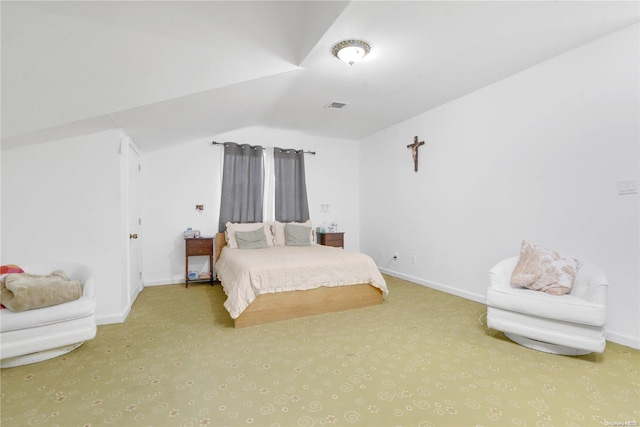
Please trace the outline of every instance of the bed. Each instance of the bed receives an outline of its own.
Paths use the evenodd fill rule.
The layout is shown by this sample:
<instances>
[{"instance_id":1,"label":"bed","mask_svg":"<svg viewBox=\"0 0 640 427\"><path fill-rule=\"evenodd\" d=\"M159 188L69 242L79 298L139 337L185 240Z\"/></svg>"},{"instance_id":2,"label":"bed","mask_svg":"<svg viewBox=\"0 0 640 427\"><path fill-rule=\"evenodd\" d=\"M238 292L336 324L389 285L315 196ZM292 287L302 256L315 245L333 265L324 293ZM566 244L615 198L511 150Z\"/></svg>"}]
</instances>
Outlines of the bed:
<instances>
[{"instance_id":1,"label":"bed","mask_svg":"<svg viewBox=\"0 0 640 427\"><path fill-rule=\"evenodd\" d=\"M241 249L229 246L224 232L216 235L216 271L227 298L224 304L237 328L307 316L381 304L388 291L384 279L371 258L366 255L337 248L313 244L308 246L298 247L273 245L262 249Z\"/></svg>"}]
</instances>

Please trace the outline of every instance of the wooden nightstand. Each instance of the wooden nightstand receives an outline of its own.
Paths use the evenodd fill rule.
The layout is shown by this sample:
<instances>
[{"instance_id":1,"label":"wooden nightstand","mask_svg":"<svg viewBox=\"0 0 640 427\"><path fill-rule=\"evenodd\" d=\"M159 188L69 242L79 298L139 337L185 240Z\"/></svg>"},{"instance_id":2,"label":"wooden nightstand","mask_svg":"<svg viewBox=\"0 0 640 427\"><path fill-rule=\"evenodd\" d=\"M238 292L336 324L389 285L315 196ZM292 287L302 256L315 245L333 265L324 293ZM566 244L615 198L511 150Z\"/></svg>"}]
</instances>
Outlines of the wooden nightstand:
<instances>
[{"instance_id":1,"label":"wooden nightstand","mask_svg":"<svg viewBox=\"0 0 640 427\"><path fill-rule=\"evenodd\" d=\"M212 286L215 278L214 273L214 257L215 253L214 249L215 245L214 246L215 237L201 237L199 238L185 238L185 282L187 289L190 282L210 282ZM189 256L209 256L210 277L203 279L199 278L191 279L189 277Z\"/></svg>"},{"instance_id":2,"label":"wooden nightstand","mask_svg":"<svg viewBox=\"0 0 640 427\"><path fill-rule=\"evenodd\" d=\"M317 233L317 242L322 245L328 246L339 247L344 248L344 232L335 232L331 233Z\"/></svg>"}]
</instances>

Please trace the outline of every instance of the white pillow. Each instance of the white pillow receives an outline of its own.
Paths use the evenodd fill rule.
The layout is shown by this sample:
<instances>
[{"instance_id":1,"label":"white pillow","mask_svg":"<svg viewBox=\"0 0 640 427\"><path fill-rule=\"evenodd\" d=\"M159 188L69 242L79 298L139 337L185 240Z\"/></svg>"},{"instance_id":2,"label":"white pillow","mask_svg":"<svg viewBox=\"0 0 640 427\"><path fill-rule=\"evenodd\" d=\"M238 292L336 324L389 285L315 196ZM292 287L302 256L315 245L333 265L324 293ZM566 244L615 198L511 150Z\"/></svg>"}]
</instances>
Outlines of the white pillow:
<instances>
[{"instance_id":1,"label":"white pillow","mask_svg":"<svg viewBox=\"0 0 640 427\"><path fill-rule=\"evenodd\" d=\"M275 241L275 246L285 246L285 223L274 221L273 226L273 233ZM309 236L311 245L316 244L315 239L315 233L313 229L311 220L307 220L307 221L303 223L295 222L290 222L290 224L302 225L306 226L311 227L310 235Z\"/></svg>"},{"instance_id":2,"label":"white pillow","mask_svg":"<svg viewBox=\"0 0 640 427\"><path fill-rule=\"evenodd\" d=\"M238 245L235 236L235 232L238 231L244 232L249 231L254 231L262 227L264 231L268 246L274 246L274 239L272 231L271 232L272 226L271 222L257 223L235 223L227 222L226 225L225 237L226 237L227 244L230 248L237 249Z\"/></svg>"}]
</instances>

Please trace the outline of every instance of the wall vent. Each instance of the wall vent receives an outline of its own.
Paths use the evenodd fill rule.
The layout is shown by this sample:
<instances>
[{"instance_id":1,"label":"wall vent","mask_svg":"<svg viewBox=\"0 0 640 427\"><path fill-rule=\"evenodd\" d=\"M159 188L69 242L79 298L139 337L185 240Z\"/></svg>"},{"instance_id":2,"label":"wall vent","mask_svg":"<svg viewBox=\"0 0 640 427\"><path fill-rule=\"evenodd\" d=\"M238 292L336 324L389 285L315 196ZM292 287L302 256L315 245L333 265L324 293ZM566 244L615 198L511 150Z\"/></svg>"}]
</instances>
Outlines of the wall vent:
<instances>
[{"instance_id":1,"label":"wall vent","mask_svg":"<svg viewBox=\"0 0 640 427\"><path fill-rule=\"evenodd\" d=\"M329 104L325 106L325 108L334 109L340 109L349 104L344 102L342 102L334 101Z\"/></svg>"}]
</instances>

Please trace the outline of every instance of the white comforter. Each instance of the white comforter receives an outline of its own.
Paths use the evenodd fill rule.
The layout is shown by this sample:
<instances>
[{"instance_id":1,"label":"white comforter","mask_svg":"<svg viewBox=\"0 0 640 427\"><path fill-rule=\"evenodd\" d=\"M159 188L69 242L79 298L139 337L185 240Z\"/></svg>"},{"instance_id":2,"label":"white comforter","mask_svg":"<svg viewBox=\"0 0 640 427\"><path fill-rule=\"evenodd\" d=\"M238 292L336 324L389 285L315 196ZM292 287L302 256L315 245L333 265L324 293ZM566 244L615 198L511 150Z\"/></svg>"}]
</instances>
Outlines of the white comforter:
<instances>
[{"instance_id":1,"label":"white comforter","mask_svg":"<svg viewBox=\"0 0 640 427\"><path fill-rule=\"evenodd\" d=\"M225 246L216 265L216 271L227 296L224 306L235 320L260 294L299 290L306 290L326 286L330 287L370 283L383 291L384 295L389 294L385 281L371 257L364 254L345 251L340 248L318 245L304 247L278 246L261 249L232 249Z\"/></svg>"}]
</instances>

